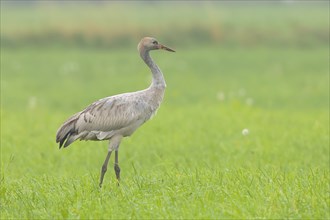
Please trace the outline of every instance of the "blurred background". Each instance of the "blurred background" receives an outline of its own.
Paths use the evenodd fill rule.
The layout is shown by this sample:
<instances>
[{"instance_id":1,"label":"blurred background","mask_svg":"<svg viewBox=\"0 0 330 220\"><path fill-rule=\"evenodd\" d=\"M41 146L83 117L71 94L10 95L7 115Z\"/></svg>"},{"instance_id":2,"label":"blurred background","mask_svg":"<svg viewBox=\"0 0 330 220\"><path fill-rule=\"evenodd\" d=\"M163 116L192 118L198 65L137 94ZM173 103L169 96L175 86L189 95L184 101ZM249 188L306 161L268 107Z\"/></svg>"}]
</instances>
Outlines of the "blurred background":
<instances>
[{"instance_id":1,"label":"blurred background","mask_svg":"<svg viewBox=\"0 0 330 220\"><path fill-rule=\"evenodd\" d=\"M151 78L149 71L138 55L136 47L143 36L154 36L162 43L176 50L176 54L157 50L151 54L164 73L167 85L164 102L153 122L146 124L140 132L125 143L123 158L133 161L140 149L153 144L153 150L150 154L162 154L167 148L169 161L183 161L180 157L189 147L190 154L182 165L199 166L192 158L200 157L199 152L205 153L203 162L213 164L223 155L227 155L224 166L245 163L256 166L254 158L270 164L292 163L298 166L302 164L324 164L328 159L329 105L329 1L165 1L1 1L1 123L2 129L1 144L6 165L14 155L20 158L17 167L25 167L38 174L46 168L36 164L26 165L48 157L47 151L58 149L54 141L56 130L66 118L101 97L148 88ZM101 150L94 155L95 147L82 147L67 151L65 157L57 151L48 160L54 161L46 166L60 167L70 163L66 158L83 148L81 155L91 155L90 160L96 162L105 155ZM99 166L92 166L77 158L72 162L88 169L93 168L98 173ZM251 130L250 143L240 138L243 127ZM94 146L100 144L105 151L105 143L83 142L79 146ZM29 154L38 149L39 154L34 154L34 162L29 162ZM154 163L151 159L140 162L142 167ZM18 169L11 175L17 175L25 170ZM138 151L129 151L133 145ZM21 153L22 145L27 145ZM136 141L142 146L135 146Z\"/></svg>"},{"instance_id":2,"label":"blurred background","mask_svg":"<svg viewBox=\"0 0 330 220\"><path fill-rule=\"evenodd\" d=\"M41 63L33 67L33 75L41 77L42 81L33 79L31 83L40 86L50 83L65 83L55 76L71 76L74 84L67 88L60 88L76 91L81 88L79 79L95 80L92 74L102 74L97 77L112 79L108 74L122 73L123 81L132 81L139 88L147 83L137 84L131 80L126 80L125 76L132 77L129 73L139 72L140 62L136 52L136 45L143 36L154 36L166 45L173 47L179 52L174 55L165 54L159 62L167 62L163 66L171 68L170 72L181 72L174 74L167 74L173 86L176 93L185 93L178 84L183 80L197 81L192 90L197 90L210 82L212 91L189 91L183 95L177 97L193 98L201 100L214 101L214 97L225 100L246 95L249 88L255 99L259 99L259 104L270 106L305 105L307 100L313 106L328 106L327 95L322 92L311 96L320 86L325 86L327 74L322 74L319 82L314 81L324 69L327 64L327 50L320 51L314 56L308 50L324 48L329 47L329 1L224 1L160 2L140 1L136 2L96 1L1 1L2 89L13 88L11 78L22 74L26 76L32 74L29 69L24 73L22 64L17 56L10 58L11 52L21 50L22 57L24 49L31 60L40 59ZM273 76L284 76L291 83L280 82L278 95L270 100L267 86L273 87ZM84 61L77 61L75 54L92 54L99 57L86 68ZM14 101L11 97L15 92L4 91L3 101L8 105L14 105ZM298 65L303 69L314 68L304 77L300 78ZM81 70L99 65L100 69L93 72ZM292 92L292 82L301 92L301 96ZM61 55L68 55L63 62L58 60ZM109 60L108 65L102 66L101 61ZM137 80L146 75L134 74ZM126 50L127 55L121 56L119 52ZM53 61L54 67L43 69L43 65L50 67ZM290 62L292 56L299 60ZM128 88L135 89L131 84ZM8 66L5 60L10 60ZM253 103L250 98L247 103ZM175 100L180 103L185 100ZM319 63L311 64L314 60ZM134 65L129 68L126 64ZM111 87L116 86L112 81ZM94 57L85 57L90 60ZM190 74L195 72L203 74ZM53 92L59 88L57 85ZM260 63L254 63L257 59ZM50 100L50 96L44 98Z\"/></svg>"},{"instance_id":3,"label":"blurred background","mask_svg":"<svg viewBox=\"0 0 330 220\"><path fill-rule=\"evenodd\" d=\"M117 48L129 48L136 43L141 36L150 35L159 36L164 41L182 47L213 45L219 45L228 47L257 46L264 45L278 47L296 46L301 47L313 47L328 44L328 1L205 1L201 2L197 1L188 2L182 1L174 1L169 3L165 1L132 1L124 2L91 0L87 1L2 1L1 43L3 47L12 48L23 46L36 46L89 47L102 49Z\"/></svg>"}]
</instances>

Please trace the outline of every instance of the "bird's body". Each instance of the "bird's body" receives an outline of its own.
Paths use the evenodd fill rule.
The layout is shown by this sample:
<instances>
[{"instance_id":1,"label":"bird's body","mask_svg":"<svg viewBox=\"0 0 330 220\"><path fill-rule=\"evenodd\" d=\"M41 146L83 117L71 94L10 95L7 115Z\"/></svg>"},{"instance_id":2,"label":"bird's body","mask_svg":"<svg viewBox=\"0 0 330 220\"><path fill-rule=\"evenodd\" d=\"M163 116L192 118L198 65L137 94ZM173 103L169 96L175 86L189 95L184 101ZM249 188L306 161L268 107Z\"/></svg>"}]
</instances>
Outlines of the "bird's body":
<instances>
[{"instance_id":1,"label":"bird's body","mask_svg":"<svg viewBox=\"0 0 330 220\"><path fill-rule=\"evenodd\" d=\"M154 88L150 87L148 89L136 92L128 93L107 97L94 102L82 111L77 113L64 123L58 132L58 140L66 140L63 147L66 147L76 140L109 140L114 136L119 135L124 137L129 136L141 125L149 119L155 114L161 103L164 95L165 88ZM66 134L68 136L64 138Z\"/></svg>"},{"instance_id":2,"label":"bird's body","mask_svg":"<svg viewBox=\"0 0 330 220\"><path fill-rule=\"evenodd\" d=\"M135 92L121 94L104 98L93 103L83 110L70 117L57 131L56 140L61 148L62 146L66 147L76 140L110 140L108 150L108 154L102 168L100 183L101 186L110 156L112 151L116 151L115 168L117 178L119 181L118 150L121 139L134 133L134 131L154 115L162 102L165 90L166 84L162 73L158 67L151 58L149 54L149 50L162 49L174 52L173 50L160 44L153 38L146 37L142 39L138 46L141 57L149 67L152 73L152 83L147 89Z\"/></svg>"}]
</instances>

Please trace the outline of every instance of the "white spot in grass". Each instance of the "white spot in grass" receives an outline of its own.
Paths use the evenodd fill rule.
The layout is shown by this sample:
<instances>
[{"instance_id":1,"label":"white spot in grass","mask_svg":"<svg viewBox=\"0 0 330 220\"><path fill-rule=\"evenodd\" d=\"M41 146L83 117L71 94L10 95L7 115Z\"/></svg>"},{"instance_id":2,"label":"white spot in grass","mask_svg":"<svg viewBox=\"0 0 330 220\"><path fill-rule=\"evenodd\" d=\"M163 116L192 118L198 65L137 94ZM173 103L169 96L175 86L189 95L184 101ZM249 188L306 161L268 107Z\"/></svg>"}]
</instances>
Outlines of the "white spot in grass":
<instances>
[{"instance_id":1,"label":"white spot in grass","mask_svg":"<svg viewBox=\"0 0 330 220\"><path fill-rule=\"evenodd\" d=\"M37 104L37 98L35 96L31 96L30 98L29 96L28 103L28 108L31 109L35 109L35 108Z\"/></svg>"},{"instance_id":2,"label":"white spot in grass","mask_svg":"<svg viewBox=\"0 0 330 220\"><path fill-rule=\"evenodd\" d=\"M247 98L246 100L246 104L250 106L252 106L254 104L254 100L251 98Z\"/></svg>"},{"instance_id":3,"label":"white spot in grass","mask_svg":"<svg viewBox=\"0 0 330 220\"><path fill-rule=\"evenodd\" d=\"M249 134L249 130L246 128L245 128L242 130L242 134L245 136L247 136Z\"/></svg>"},{"instance_id":4,"label":"white spot in grass","mask_svg":"<svg viewBox=\"0 0 330 220\"><path fill-rule=\"evenodd\" d=\"M224 101L225 100L225 96L224 92L218 92L217 95L217 99L220 101Z\"/></svg>"},{"instance_id":5,"label":"white spot in grass","mask_svg":"<svg viewBox=\"0 0 330 220\"><path fill-rule=\"evenodd\" d=\"M240 88L242 89L239 89L238 94L240 97L244 97L246 94L246 92L244 88Z\"/></svg>"},{"instance_id":6,"label":"white spot in grass","mask_svg":"<svg viewBox=\"0 0 330 220\"><path fill-rule=\"evenodd\" d=\"M60 71L63 74L68 75L72 73L77 72L79 70L79 66L78 63L74 62L66 62L68 63L64 63L61 68Z\"/></svg>"}]
</instances>

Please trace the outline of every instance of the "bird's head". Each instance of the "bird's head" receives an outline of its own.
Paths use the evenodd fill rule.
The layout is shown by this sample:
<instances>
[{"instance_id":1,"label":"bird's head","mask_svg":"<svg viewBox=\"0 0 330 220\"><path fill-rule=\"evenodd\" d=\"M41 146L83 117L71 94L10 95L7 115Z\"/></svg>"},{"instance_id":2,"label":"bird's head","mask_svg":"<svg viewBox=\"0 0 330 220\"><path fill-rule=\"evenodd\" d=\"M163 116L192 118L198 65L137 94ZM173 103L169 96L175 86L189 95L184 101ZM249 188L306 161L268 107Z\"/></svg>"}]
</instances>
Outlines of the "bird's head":
<instances>
[{"instance_id":1,"label":"bird's head","mask_svg":"<svg viewBox=\"0 0 330 220\"><path fill-rule=\"evenodd\" d=\"M138 45L138 49L139 51L146 50L146 51L162 49L165 50L172 52L176 52L174 50L159 43L155 38L151 37L143 37Z\"/></svg>"}]
</instances>

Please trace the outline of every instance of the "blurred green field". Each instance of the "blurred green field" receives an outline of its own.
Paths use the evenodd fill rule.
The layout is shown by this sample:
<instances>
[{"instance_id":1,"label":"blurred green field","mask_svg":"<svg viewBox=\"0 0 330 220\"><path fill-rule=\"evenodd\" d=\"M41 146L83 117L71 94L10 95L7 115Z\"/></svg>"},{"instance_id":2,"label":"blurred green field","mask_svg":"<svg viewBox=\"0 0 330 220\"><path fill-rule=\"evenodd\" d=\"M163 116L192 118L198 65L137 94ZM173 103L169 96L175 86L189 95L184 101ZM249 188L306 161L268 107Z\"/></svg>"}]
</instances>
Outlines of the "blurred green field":
<instances>
[{"instance_id":1,"label":"blurred green field","mask_svg":"<svg viewBox=\"0 0 330 220\"><path fill-rule=\"evenodd\" d=\"M306 40L302 34L300 43L296 44L294 32L286 31L289 24L276 19L273 15L282 15L281 19L290 18L310 30L326 30L328 12L321 6L306 7L290 5L291 8L251 7L214 7L206 5L201 14L196 14L196 7L176 6L170 17L163 11L171 6L158 4L145 8L143 13L139 13L140 6L128 7L133 17L125 17L124 22L141 31L135 35L127 31L128 45L112 47L113 41L104 44L106 49L90 44L78 48L76 43L59 46L67 38L56 38L53 45L39 45L26 41L11 41L11 45L1 47L1 219L55 219L125 219L129 218L140 219L209 219L232 218L239 219L266 218L292 218L323 219L330 218L329 127L329 43L314 36ZM149 85L151 78L149 71L137 54L136 45L144 31L157 37L159 41L177 50L177 54L157 51L151 54L164 73L167 84L167 88L164 101L156 116L123 142L120 148L119 159L122 175L121 187L117 187L114 174L110 163L102 190L98 186L100 169L107 152L107 142L78 142L63 150L58 150L55 140L56 129L71 115L99 98L125 92L143 89ZM278 30L281 37L291 32L289 40L275 42L266 37L259 43L245 44L244 35L231 42L216 38L207 43L188 33L183 36L192 36L193 42L183 40L181 35L163 35L170 27L173 21L184 13L183 21L176 22L179 27L195 27L188 21L199 21L200 27L208 27L209 20L216 24L224 17L233 23L227 27L242 30L252 27L264 34L265 29ZM19 22L26 22L44 31L51 20L54 28L71 24L76 28L83 28L85 20L68 16L68 10L61 11L55 7L50 17L39 20L45 14L44 8L10 8L5 15L1 15L1 42L9 43L7 37L27 27ZM99 14L92 6L90 18L104 30L107 24L103 23L103 10L112 11L111 7L100 8ZM157 25L152 21L144 27L144 21L156 13L152 8L161 10L159 20L163 27L157 31ZM234 11L254 12L250 22L243 23L245 14L237 16ZM77 7L72 14L84 14L89 9ZM118 19L122 5L112 14L104 14ZM246 137L242 135L243 128L248 128L250 132ZM257 25L265 21L269 22L269 26ZM268 19L257 22L262 16ZM285 41L288 45L277 46ZM236 42L239 46L229 46Z\"/></svg>"},{"instance_id":2,"label":"blurred green field","mask_svg":"<svg viewBox=\"0 0 330 220\"><path fill-rule=\"evenodd\" d=\"M1 9L1 37L2 47L21 47L27 44L37 46L51 45L64 46L73 46L99 48L130 48L136 45L136 38L149 35L160 36L167 42L179 44L188 48L196 44L200 45L219 44L228 47L255 46L262 45L281 47L295 46L310 47L328 44L329 32L329 17L328 13L329 3L325 1L313 2L302 2L291 4L284 4L280 2L237 2L231 3L211 1L205 2L170 2L172 3L162 2L151 3L147 1L143 2L126 2L122 3L107 1L97 4L90 4L85 1L73 1L56 5L50 1L40 2L35 7L22 4L9 4L11 1L3 1Z\"/></svg>"}]
</instances>

